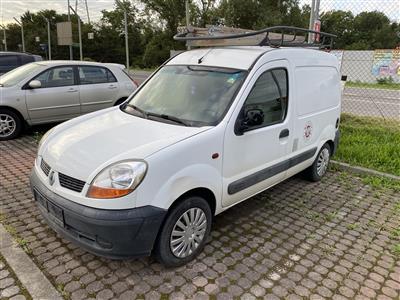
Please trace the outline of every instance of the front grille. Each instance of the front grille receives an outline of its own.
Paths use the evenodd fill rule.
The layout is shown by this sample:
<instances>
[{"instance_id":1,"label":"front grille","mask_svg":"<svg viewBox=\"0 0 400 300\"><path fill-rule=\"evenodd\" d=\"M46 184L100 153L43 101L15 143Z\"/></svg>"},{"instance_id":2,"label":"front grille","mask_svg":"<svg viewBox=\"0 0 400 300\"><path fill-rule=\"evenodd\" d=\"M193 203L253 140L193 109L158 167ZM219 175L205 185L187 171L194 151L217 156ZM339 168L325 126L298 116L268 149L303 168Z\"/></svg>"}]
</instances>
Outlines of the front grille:
<instances>
[{"instance_id":1,"label":"front grille","mask_svg":"<svg viewBox=\"0 0 400 300\"><path fill-rule=\"evenodd\" d=\"M61 173L58 174L60 185L63 187L77 192L81 192L85 184L85 182L66 175Z\"/></svg>"},{"instance_id":2,"label":"front grille","mask_svg":"<svg viewBox=\"0 0 400 300\"><path fill-rule=\"evenodd\" d=\"M44 172L46 176L48 176L51 168L44 160L43 158L41 161L41 168L43 172Z\"/></svg>"}]
</instances>

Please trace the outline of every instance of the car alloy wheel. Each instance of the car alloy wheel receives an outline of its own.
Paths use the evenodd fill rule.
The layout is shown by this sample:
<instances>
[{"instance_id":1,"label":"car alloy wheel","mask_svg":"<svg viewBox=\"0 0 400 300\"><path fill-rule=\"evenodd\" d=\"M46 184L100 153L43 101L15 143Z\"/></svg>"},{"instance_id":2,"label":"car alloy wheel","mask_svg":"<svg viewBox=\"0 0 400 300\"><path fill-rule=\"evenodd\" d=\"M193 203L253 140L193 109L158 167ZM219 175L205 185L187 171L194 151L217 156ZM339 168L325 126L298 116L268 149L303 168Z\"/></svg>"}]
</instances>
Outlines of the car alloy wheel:
<instances>
[{"instance_id":1,"label":"car alloy wheel","mask_svg":"<svg viewBox=\"0 0 400 300\"><path fill-rule=\"evenodd\" d=\"M205 213L201 208L195 207L188 210L181 215L178 220L175 224L171 233L170 240L170 247L172 252L175 257L181 258L185 258L191 255L199 246L202 242L204 238L207 228L207 219Z\"/></svg>"},{"instance_id":2,"label":"car alloy wheel","mask_svg":"<svg viewBox=\"0 0 400 300\"><path fill-rule=\"evenodd\" d=\"M6 138L7 137L12 135L15 131L17 127L17 124L15 119L11 116L7 114L0 114L0 137Z\"/></svg>"},{"instance_id":3,"label":"car alloy wheel","mask_svg":"<svg viewBox=\"0 0 400 300\"><path fill-rule=\"evenodd\" d=\"M330 154L329 149L325 148L323 148L318 157L317 164L317 172L320 177L321 177L325 174L328 167L330 156Z\"/></svg>"}]
</instances>

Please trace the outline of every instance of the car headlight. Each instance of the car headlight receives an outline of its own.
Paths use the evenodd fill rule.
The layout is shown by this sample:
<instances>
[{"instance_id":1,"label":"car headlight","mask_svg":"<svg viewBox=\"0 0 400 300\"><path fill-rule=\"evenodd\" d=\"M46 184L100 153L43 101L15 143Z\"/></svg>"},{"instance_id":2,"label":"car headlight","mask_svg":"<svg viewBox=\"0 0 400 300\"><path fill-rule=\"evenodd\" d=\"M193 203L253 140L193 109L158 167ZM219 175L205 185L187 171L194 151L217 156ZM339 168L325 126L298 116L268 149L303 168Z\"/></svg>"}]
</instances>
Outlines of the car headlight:
<instances>
[{"instance_id":1,"label":"car headlight","mask_svg":"<svg viewBox=\"0 0 400 300\"><path fill-rule=\"evenodd\" d=\"M87 193L87 197L91 198L106 199L116 198L124 196L132 192L142 182L147 170L147 163L143 161L124 161L113 164L104 169L95 177L90 186Z\"/></svg>"}]
</instances>

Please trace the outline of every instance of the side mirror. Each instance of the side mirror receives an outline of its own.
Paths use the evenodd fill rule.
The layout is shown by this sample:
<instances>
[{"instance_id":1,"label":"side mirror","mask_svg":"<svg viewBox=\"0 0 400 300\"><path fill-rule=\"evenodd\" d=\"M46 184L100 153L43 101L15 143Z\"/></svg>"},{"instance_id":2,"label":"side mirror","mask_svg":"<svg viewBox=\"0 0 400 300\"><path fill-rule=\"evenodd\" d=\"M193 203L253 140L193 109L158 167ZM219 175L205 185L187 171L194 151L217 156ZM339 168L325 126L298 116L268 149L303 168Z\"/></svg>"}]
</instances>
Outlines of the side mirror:
<instances>
[{"instance_id":1,"label":"side mirror","mask_svg":"<svg viewBox=\"0 0 400 300\"><path fill-rule=\"evenodd\" d=\"M29 87L33 89L36 89L41 87L41 82L38 80L33 80L29 82Z\"/></svg>"},{"instance_id":2,"label":"side mirror","mask_svg":"<svg viewBox=\"0 0 400 300\"><path fill-rule=\"evenodd\" d=\"M241 113L242 117L238 119L235 125L235 133L238 135L242 135L244 132L249 130L249 128L257 126L262 125L264 121L264 114L262 110L260 109L250 109L243 113Z\"/></svg>"}]
</instances>

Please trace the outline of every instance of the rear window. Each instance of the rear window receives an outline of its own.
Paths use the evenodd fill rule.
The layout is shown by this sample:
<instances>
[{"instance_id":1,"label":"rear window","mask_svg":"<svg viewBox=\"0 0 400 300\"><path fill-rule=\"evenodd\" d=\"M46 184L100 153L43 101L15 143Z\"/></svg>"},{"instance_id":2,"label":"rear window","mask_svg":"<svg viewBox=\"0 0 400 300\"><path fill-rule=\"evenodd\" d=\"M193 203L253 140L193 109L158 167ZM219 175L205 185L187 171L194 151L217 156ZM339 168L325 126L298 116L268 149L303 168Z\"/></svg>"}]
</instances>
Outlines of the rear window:
<instances>
[{"instance_id":1,"label":"rear window","mask_svg":"<svg viewBox=\"0 0 400 300\"><path fill-rule=\"evenodd\" d=\"M84 85L85 84L94 84L107 83L116 82L117 81L114 75L108 69L100 67L90 66L81 66L83 67L79 67L79 73L80 83Z\"/></svg>"},{"instance_id":2,"label":"rear window","mask_svg":"<svg viewBox=\"0 0 400 300\"><path fill-rule=\"evenodd\" d=\"M124 68L126 69L122 69L123 73L125 73L125 75L127 75L130 79L134 80L133 74L130 74L128 70L129 69Z\"/></svg>"},{"instance_id":3,"label":"rear window","mask_svg":"<svg viewBox=\"0 0 400 300\"><path fill-rule=\"evenodd\" d=\"M0 56L0 66L18 66L18 57L15 55L7 55L3 56Z\"/></svg>"}]
</instances>

